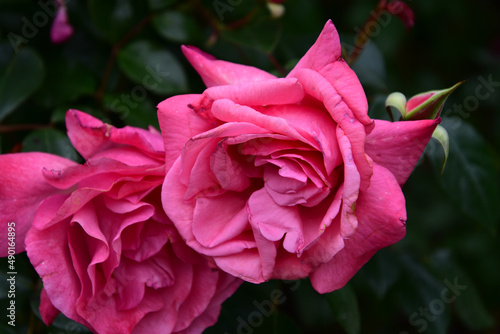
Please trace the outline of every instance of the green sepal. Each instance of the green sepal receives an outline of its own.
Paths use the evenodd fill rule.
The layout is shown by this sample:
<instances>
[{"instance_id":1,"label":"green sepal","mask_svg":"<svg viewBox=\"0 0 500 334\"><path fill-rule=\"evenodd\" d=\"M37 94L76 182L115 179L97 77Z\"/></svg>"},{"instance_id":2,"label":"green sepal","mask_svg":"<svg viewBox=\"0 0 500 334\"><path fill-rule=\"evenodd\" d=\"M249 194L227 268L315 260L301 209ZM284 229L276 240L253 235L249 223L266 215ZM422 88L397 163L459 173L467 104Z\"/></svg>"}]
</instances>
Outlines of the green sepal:
<instances>
[{"instance_id":1,"label":"green sepal","mask_svg":"<svg viewBox=\"0 0 500 334\"><path fill-rule=\"evenodd\" d=\"M386 99L385 106L391 118L392 119L393 119L392 108L393 108L399 111L403 119L405 119L406 115L406 105L407 101L405 95L399 92L392 92Z\"/></svg>"},{"instance_id":2,"label":"green sepal","mask_svg":"<svg viewBox=\"0 0 500 334\"><path fill-rule=\"evenodd\" d=\"M443 174L446 163L448 158L449 152L449 138L447 130L442 126L438 125L434 131L432 135L432 138L436 139L441 145L443 149L444 155L444 159L441 171L441 174Z\"/></svg>"}]
</instances>

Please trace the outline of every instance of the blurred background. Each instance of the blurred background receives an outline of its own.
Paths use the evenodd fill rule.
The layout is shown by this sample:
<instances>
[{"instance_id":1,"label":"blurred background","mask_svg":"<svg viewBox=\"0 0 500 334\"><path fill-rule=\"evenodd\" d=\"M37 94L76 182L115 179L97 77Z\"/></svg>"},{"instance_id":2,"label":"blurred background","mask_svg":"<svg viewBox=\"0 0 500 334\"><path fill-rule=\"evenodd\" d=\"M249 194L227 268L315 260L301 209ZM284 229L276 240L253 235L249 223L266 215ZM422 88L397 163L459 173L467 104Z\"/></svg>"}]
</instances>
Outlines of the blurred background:
<instances>
[{"instance_id":1,"label":"blurred background","mask_svg":"<svg viewBox=\"0 0 500 334\"><path fill-rule=\"evenodd\" d=\"M402 334L425 333L500 333L500 245L497 238L500 212L500 93L500 2L492 0L444 0L438 1L406 0L414 13L415 25L408 29L408 21L383 13L370 27L371 40L360 48L361 54L351 63L367 94L372 118L390 119L383 105L388 94L397 90L409 97L425 91L448 88L460 81L466 80L448 99L442 113L443 124L450 136L450 154L442 176L443 153L437 142L431 141L404 189L408 213L407 235L401 242L377 253L343 289L324 295L315 292L307 279L293 282L273 281L260 285L244 284L223 306L219 322L205 331L210 334L257 333L389 333ZM147 0L71 0L67 1L67 15L74 32L54 42L51 38L52 23L57 9L54 0L0 0L0 153L31 151L45 151L81 161L65 135L64 112L71 108L82 110L116 126L157 126L156 105L169 96L184 93L201 93L204 88L202 81L181 54L180 44L194 45L220 59L251 65L283 77L313 43L327 20L332 19L340 34L346 58L356 49L364 24L378 4L377 0L331 1L287 0L283 1L231 0ZM41 322L37 309L41 283L25 255L17 255L16 262L18 269L16 297L17 312L16 327L8 326L5 315L0 323L0 333L84 333L87 329L61 316L49 329ZM3 258L0 273L0 309L5 311L8 304L7 261ZM281 292L280 298L273 298L275 289Z\"/></svg>"}]
</instances>

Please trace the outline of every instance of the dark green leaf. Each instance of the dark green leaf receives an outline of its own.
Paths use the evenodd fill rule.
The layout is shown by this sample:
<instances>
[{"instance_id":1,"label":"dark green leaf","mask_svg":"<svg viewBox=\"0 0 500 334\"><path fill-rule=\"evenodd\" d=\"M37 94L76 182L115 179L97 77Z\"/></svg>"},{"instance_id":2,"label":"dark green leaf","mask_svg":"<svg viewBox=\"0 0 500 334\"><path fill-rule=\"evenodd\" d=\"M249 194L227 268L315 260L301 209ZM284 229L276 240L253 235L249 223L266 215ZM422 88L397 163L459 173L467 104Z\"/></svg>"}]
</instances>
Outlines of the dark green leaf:
<instances>
[{"instance_id":1,"label":"dark green leaf","mask_svg":"<svg viewBox=\"0 0 500 334\"><path fill-rule=\"evenodd\" d=\"M332 317L332 311L327 301L324 296L315 291L308 278L303 280L291 281L287 281L287 286L290 287L291 293L291 299L286 303L294 308L294 313L296 316L296 320L304 326L312 331L326 331L336 326L334 317ZM314 304L314 308L310 306Z\"/></svg>"},{"instance_id":2,"label":"dark green leaf","mask_svg":"<svg viewBox=\"0 0 500 334\"><path fill-rule=\"evenodd\" d=\"M500 191L497 186L498 184L494 161L494 153L482 136L470 125L460 119L453 119L443 121L444 128L448 131L450 150L446 168L441 178L442 185L449 195L465 213L491 230L494 230L500 213L498 203L500 203ZM442 159L442 151L437 144L429 152L434 158L437 173L441 173Z\"/></svg>"},{"instance_id":3,"label":"dark green leaf","mask_svg":"<svg viewBox=\"0 0 500 334\"><path fill-rule=\"evenodd\" d=\"M405 272L405 282L397 295L399 299L398 303L404 312L408 317L408 324L412 326L416 331L420 333L425 331L430 334L447 334L450 321L450 306L441 300L443 290L446 286L430 274L428 270L408 256L402 256L401 259Z\"/></svg>"},{"instance_id":4,"label":"dark green leaf","mask_svg":"<svg viewBox=\"0 0 500 334\"><path fill-rule=\"evenodd\" d=\"M334 316L336 319L348 334L353 334L360 333L361 327L360 315L356 296L353 289L348 284L341 289L325 295L324 296L331 308Z\"/></svg>"},{"instance_id":5,"label":"dark green leaf","mask_svg":"<svg viewBox=\"0 0 500 334\"><path fill-rule=\"evenodd\" d=\"M255 319L249 318L246 320L252 321L252 324L259 326L246 327L252 329L254 334L279 334L283 333L292 334L303 334L299 328L295 323L294 319L289 316L281 311L277 310L269 317L264 317L261 326L260 324L260 318L255 315ZM254 321L259 321L259 322L253 322Z\"/></svg>"},{"instance_id":6,"label":"dark green leaf","mask_svg":"<svg viewBox=\"0 0 500 334\"><path fill-rule=\"evenodd\" d=\"M106 108L114 113L123 121L127 124L137 127L146 128L150 125L158 129L159 129L156 107L151 100L144 95L130 94L123 93L119 95L105 95L103 101Z\"/></svg>"},{"instance_id":7,"label":"dark green leaf","mask_svg":"<svg viewBox=\"0 0 500 334\"><path fill-rule=\"evenodd\" d=\"M227 40L237 44L253 48L265 53L271 53L274 49L279 40L281 33L281 26L279 22L271 19L259 19L236 29L223 31L221 36Z\"/></svg>"},{"instance_id":8,"label":"dark green leaf","mask_svg":"<svg viewBox=\"0 0 500 334\"><path fill-rule=\"evenodd\" d=\"M474 284L470 278L458 264L454 262L449 251L439 251L432 255L431 262L433 268L453 286L455 291L450 290L448 298L453 300L457 312L460 318L468 328L475 331L489 328L494 325L494 320L487 310Z\"/></svg>"},{"instance_id":9,"label":"dark green leaf","mask_svg":"<svg viewBox=\"0 0 500 334\"><path fill-rule=\"evenodd\" d=\"M43 63L41 59L35 51L29 48L23 48L16 54L14 54L9 44L0 44L0 53L4 55L0 59L0 121L12 112L36 90L40 85L42 81L44 72ZM11 54L9 60L5 56Z\"/></svg>"},{"instance_id":10,"label":"dark green leaf","mask_svg":"<svg viewBox=\"0 0 500 334\"><path fill-rule=\"evenodd\" d=\"M393 253L387 249L382 249L369 261L363 266L359 273L364 279L379 298L382 299L386 294L389 288L396 282L400 275L400 269L395 261Z\"/></svg>"},{"instance_id":11,"label":"dark green leaf","mask_svg":"<svg viewBox=\"0 0 500 334\"><path fill-rule=\"evenodd\" d=\"M50 153L68 158L72 160L77 160L78 156L66 134L55 129L45 129L41 130L38 130L31 133L23 140L23 152L29 152L36 151Z\"/></svg>"},{"instance_id":12,"label":"dark green leaf","mask_svg":"<svg viewBox=\"0 0 500 334\"><path fill-rule=\"evenodd\" d=\"M195 42L200 39L202 35L202 31L198 23L194 17L179 11L167 11L160 14L153 19L154 26L160 35L171 41L182 43Z\"/></svg>"},{"instance_id":13,"label":"dark green leaf","mask_svg":"<svg viewBox=\"0 0 500 334\"><path fill-rule=\"evenodd\" d=\"M91 18L101 34L110 42L116 42L143 19L146 15L144 8L144 3L140 1L124 0L110 0L106 1L94 0L90 0L88 4Z\"/></svg>"},{"instance_id":14,"label":"dark green leaf","mask_svg":"<svg viewBox=\"0 0 500 334\"><path fill-rule=\"evenodd\" d=\"M90 95L94 93L97 87L97 82L92 73L84 67L76 63L60 61L54 61L48 65L48 69L51 75L47 76L41 89L37 92L36 97L37 102L43 106L49 108L60 108L62 104L71 102L81 96L86 95Z\"/></svg>"},{"instance_id":15,"label":"dark green leaf","mask_svg":"<svg viewBox=\"0 0 500 334\"><path fill-rule=\"evenodd\" d=\"M186 77L182 67L178 60L169 51L146 40L139 40L128 45L119 53L118 60L119 66L127 76L141 87L160 95L172 94L186 91L187 83Z\"/></svg>"}]
</instances>

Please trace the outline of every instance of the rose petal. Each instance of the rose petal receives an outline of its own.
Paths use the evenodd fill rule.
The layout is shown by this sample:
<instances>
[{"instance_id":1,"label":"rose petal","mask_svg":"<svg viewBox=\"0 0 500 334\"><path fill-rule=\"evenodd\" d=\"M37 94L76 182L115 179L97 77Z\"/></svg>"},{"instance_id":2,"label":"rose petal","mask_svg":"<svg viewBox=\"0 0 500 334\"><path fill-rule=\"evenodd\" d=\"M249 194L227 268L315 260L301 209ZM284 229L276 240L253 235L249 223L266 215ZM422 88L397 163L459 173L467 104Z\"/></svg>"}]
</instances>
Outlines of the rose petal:
<instances>
[{"instance_id":1,"label":"rose petal","mask_svg":"<svg viewBox=\"0 0 500 334\"><path fill-rule=\"evenodd\" d=\"M76 310L77 301L79 298L81 290L81 284L78 277L75 272L70 253L68 249L68 238L67 229L64 224L57 224L49 229L43 230L31 229L26 237L26 250L31 263L44 282L44 288L53 306L59 310L68 317L87 326L88 322L79 315ZM89 324L88 328L93 328Z\"/></svg>"},{"instance_id":2,"label":"rose petal","mask_svg":"<svg viewBox=\"0 0 500 334\"><path fill-rule=\"evenodd\" d=\"M271 132L285 135L291 138L307 142L305 138L304 138L283 119L281 118L264 115L252 108L234 103L233 101L226 99L221 99L214 102L212 106L212 114L218 119L225 122L248 122Z\"/></svg>"},{"instance_id":3,"label":"rose petal","mask_svg":"<svg viewBox=\"0 0 500 334\"><path fill-rule=\"evenodd\" d=\"M294 178L288 177L281 175L287 173L288 169L284 169L284 167L278 170L269 165L264 168L265 189L270 196L271 196L275 203L281 206L294 206L300 204L306 206L315 206L329 195L329 188L325 187L319 187L311 182L302 182ZM294 166L289 163L285 166Z\"/></svg>"},{"instance_id":4,"label":"rose petal","mask_svg":"<svg viewBox=\"0 0 500 334\"><path fill-rule=\"evenodd\" d=\"M247 82L236 84L211 87L206 90L203 95L209 98L213 101L220 99L228 99L240 105L255 106L274 105L295 104L300 102L304 97L304 92L300 83L294 78L285 79L280 77L279 79L251 82Z\"/></svg>"},{"instance_id":5,"label":"rose petal","mask_svg":"<svg viewBox=\"0 0 500 334\"><path fill-rule=\"evenodd\" d=\"M318 38L314 44L301 59L287 77L294 77L296 72L301 69L307 68L316 71L320 71L325 66L336 61L341 55L341 48L340 41L337 30L331 20L328 20Z\"/></svg>"},{"instance_id":6,"label":"rose petal","mask_svg":"<svg viewBox=\"0 0 500 334\"><path fill-rule=\"evenodd\" d=\"M233 240L227 241L214 248L207 248L202 246L196 239L193 233L192 225L195 207L195 202L188 202L184 201L184 194L186 193L187 187L180 182L179 179L181 161L179 158L167 173L162 189L162 204L165 212L174 224L182 237L190 247L202 254L210 256L226 256L243 251L247 249L255 248L255 243L252 239L251 235L243 234Z\"/></svg>"},{"instance_id":7,"label":"rose petal","mask_svg":"<svg viewBox=\"0 0 500 334\"><path fill-rule=\"evenodd\" d=\"M200 333L208 327L213 325L217 322L220 312L222 303L234 293L243 281L225 273L219 272L219 276L217 284L217 290L203 314L199 315L190 325L187 329L178 334L195 334Z\"/></svg>"},{"instance_id":8,"label":"rose petal","mask_svg":"<svg viewBox=\"0 0 500 334\"><path fill-rule=\"evenodd\" d=\"M27 232L31 226L37 205L45 198L61 191L47 183L42 172L43 168L54 169L62 169L66 167L76 165L76 163L67 159L54 155L44 153L32 152L27 153L6 154L0 155L0 201L2 204L0 207L0 218L2 226L0 233L0 256L7 256L8 246L8 223L12 222L15 223L15 248L16 254L25 250L24 241Z\"/></svg>"},{"instance_id":9,"label":"rose petal","mask_svg":"<svg viewBox=\"0 0 500 334\"><path fill-rule=\"evenodd\" d=\"M358 221L355 212L356 202L359 196L360 184L360 176L353 158L353 150L348 138L344 134L343 130L338 126L337 134L340 150L342 153L344 164L344 178L341 213L341 233L343 237L349 237L354 233L358 225Z\"/></svg>"},{"instance_id":10,"label":"rose petal","mask_svg":"<svg viewBox=\"0 0 500 334\"><path fill-rule=\"evenodd\" d=\"M344 60L339 60L324 67L319 73L327 79L342 98L342 99L352 112L355 118L365 126L373 126L373 120L368 117L368 105L365 93L361 84L358 78L354 72Z\"/></svg>"},{"instance_id":11,"label":"rose petal","mask_svg":"<svg viewBox=\"0 0 500 334\"><path fill-rule=\"evenodd\" d=\"M214 174L222 188L229 191L241 192L250 185L250 181L241 165L228 154L227 149L227 140L222 140L217 145L215 150L210 157L210 168Z\"/></svg>"},{"instance_id":12,"label":"rose petal","mask_svg":"<svg viewBox=\"0 0 500 334\"><path fill-rule=\"evenodd\" d=\"M249 220L254 229L258 229L264 238L270 241L279 241L284 237L283 245L284 249L291 253L297 253L304 247L304 239L302 231L302 223L297 206L286 207L276 204L272 198L265 189L260 189L252 194L248 200Z\"/></svg>"},{"instance_id":13,"label":"rose petal","mask_svg":"<svg viewBox=\"0 0 500 334\"><path fill-rule=\"evenodd\" d=\"M216 60L213 56L207 54L195 47L189 46L182 46L182 50L187 59L200 75L207 87L230 84L245 83L252 81L276 79L276 77L266 72L254 67L242 65L220 60Z\"/></svg>"},{"instance_id":14,"label":"rose petal","mask_svg":"<svg viewBox=\"0 0 500 334\"><path fill-rule=\"evenodd\" d=\"M59 315L60 311L53 306L49 299L46 291L42 288L40 296L40 300L39 311L43 322L48 326L50 326L58 315Z\"/></svg>"},{"instance_id":15,"label":"rose petal","mask_svg":"<svg viewBox=\"0 0 500 334\"><path fill-rule=\"evenodd\" d=\"M194 136L209 130L212 126L203 118L197 115L192 108L187 107L201 95L180 95L166 99L158 105L158 118L163 137L165 152L165 162L166 170L169 170L181 152L185 144Z\"/></svg>"},{"instance_id":16,"label":"rose petal","mask_svg":"<svg viewBox=\"0 0 500 334\"><path fill-rule=\"evenodd\" d=\"M192 227L194 236L199 243L205 247L212 248L217 246L227 241L236 237L242 233L248 225L248 215L246 209L246 198L237 194L225 194L212 198L199 198L196 202L193 218ZM208 212L212 213L209 215L205 214Z\"/></svg>"},{"instance_id":17,"label":"rose petal","mask_svg":"<svg viewBox=\"0 0 500 334\"><path fill-rule=\"evenodd\" d=\"M214 258L214 260L218 267L229 274L253 283L261 283L267 281L272 277L276 259L277 247L274 242L270 241L262 236L258 227L252 225L252 237L255 241L254 243L257 247L235 252L227 256L218 256Z\"/></svg>"},{"instance_id":18,"label":"rose petal","mask_svg":"<svg viewBox=\"0 0 500 334\"><path fill-rule=\"evenodd\" d=\"M399 241L405 234L405 223L406 219L405 200L398 183L392 173L383 167L375 164L371 185L368 190L360 193L356 208L359 223L355 234L349 239L345 239L345 247L334 256L332 260L318 267L310 276L313 287L320 293L327 293L343 287L366 262L380 249Z\"/></svg>"},{"instance_id":19,"label":"rose petal","mask_svg":"<svg viewBox=\"0 0 500 334\"><path fill-rule=\"evenodd\" d=\"M267 115L282 118L303 136L311 146L323 154L323 162L328 173L331 173L335 167L339 166L342 162L339 152L335 134L337 125L327 111L320 108L315 108L304 105L286 105L282 106L269 106L258 110ZM300 148L301 142L290 143Z\"/></svg>"},{"instance_id":20,"label":"rose petal","mask_svg":"<svg viewBox=\"0 0 500 334\"><path fill-rule=\"evenodd\" d=\"M304 87L304 91L320 101L322 101L333 119L342 129L352 145L352 151L353 157L361 177L360 190L367 190L372 172L372 160L365 153L365 149L366 127L355 118L353 113L334 88L325 78L318 73L307 69L300 69L295 75Z\"/></svg>"},{"instance_id":21,"label":"rose petal","mask_svg":"<svg viewBox=\"0 0 500 334\"><path fill-rule=\"evenodd\" d=\"M157 132L153 132L133 127L126 127L118 129L78 110L69 110L66 114L66 126L68 130L68 137L77 151L86 159L90 158L99 152L105 151L111 147L115 148L117 147L111 143L128 145L139 149L142 153L157 159L164 157L163 139Z\"/></svg>"},{"instance_id":22,"label":"rose petal","mask_svg":"<svg viewBox=\"0 0 500 334\"><path fill-rule=\"evenodd\" d=\"M193 281L189 294L180 307L177 319L176 320L176 325L173 331L177 332L185 329L191 325L192 321L202 314L208 307L214 295L217 291L217 284L219 273L213 271L207 266L194 266Z\"/></svg>"},{"instance_id":23,"label":"rose petal","mask_svg":"<svg viewBox=\"0 0 500 334\"><path fill-rule=\"evenodd\" d=\"M440 122L440 118L435 120L427 120L396 122L391 122L380 120L376 120L374 130L367 136L365 147L367 153L372 158L374 162L390 170L395 176L399 184L403 185L413 170L431 137L434 130Z\"/></svg>"}]
</instances>

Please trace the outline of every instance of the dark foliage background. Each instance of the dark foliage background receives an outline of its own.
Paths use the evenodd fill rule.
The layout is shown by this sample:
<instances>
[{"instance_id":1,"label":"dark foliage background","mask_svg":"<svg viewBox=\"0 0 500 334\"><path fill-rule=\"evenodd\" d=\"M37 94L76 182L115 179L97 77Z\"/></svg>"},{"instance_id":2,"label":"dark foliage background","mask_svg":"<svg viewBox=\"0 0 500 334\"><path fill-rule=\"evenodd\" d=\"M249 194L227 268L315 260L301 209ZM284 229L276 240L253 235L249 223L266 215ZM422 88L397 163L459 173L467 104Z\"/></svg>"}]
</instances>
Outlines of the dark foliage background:
<instances>
[{"instance_id":1,"label":"dark foliage background","mask_svg":"<svg viewBox=\"0 0 500 334\"><path fill-rule=\"evenodd\" d=\"M416 25L408 31L397 17L386 17L373 28L373 38L353 65L367 93L372 118L388 118L384 105L386 95L398 90L409 97L424 91L447 88L460 81L467 80L449 98L443 111L443 124L450 134L450 156L442 177L440 172L443 155L437 143L432 141L404 189L407 199L408 221L406 238L397 244L381 251L341 290L325 295L316 294L307 280L291 282L274 281L259 285L245 284L225 303L218 323L205 333L429 333L500 333L500 245L497 239L500 210L499 178L500 164L500 93L500 3L493 0L445 0L437 1L407 0L415 13ZM147 0L69 0L67 9L76 33L68 42L60 45L51 44L49 36L52 17L44 7L53 6L51 0L0 0L0 153L27 151L46 151L80 161L65 135L64 112L70 108L80 109L117 126L157 126L155 105L169 96L181 93L202 93L204 85L179 51L181 43L195 45L221 59L252 65L279 75L285 74L314 42L327 19L332 19L340 33L347 54L355 44L355 35L377 4L377 0L335 1L288 0L283 4L286 9L283 17L272 19L264 1L248 0ZM87 330L62 316L48 329L37 315L37 300L41 283L25 255L17 255L16 262L18 272L16 291L17 319L15 329L7 324L7 262L3 258L0 276L0 333L81 333Z\"/></svg>"}]
</instances>

